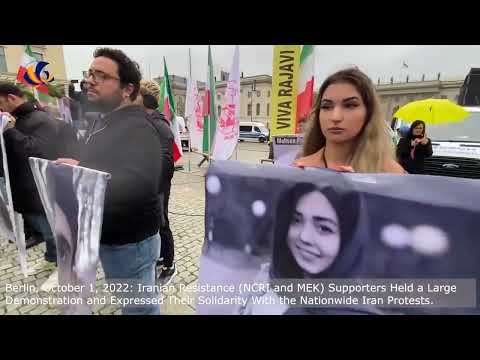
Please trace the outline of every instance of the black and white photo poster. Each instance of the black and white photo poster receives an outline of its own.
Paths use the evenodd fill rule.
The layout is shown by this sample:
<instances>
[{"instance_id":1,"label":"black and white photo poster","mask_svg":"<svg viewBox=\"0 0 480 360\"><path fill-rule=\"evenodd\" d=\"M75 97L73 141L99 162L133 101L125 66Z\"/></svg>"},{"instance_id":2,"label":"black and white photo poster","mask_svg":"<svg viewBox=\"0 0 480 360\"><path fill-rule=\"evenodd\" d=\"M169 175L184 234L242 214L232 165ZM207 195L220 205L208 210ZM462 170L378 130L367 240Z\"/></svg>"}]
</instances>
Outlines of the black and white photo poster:
<instances>
[{"instance_id":1,"label":"black and white photo poster","mask_svg":"<svg viewBox=\"0 0 480 360\"><path fill-rule=\"evenodd\" d=\"M10 216L10 212L7 192L6 187L5 178L3 175L0 179L0 230L1 240L6 242L8 240L14 241L15 237L12 222Z\"/></svg>"},{"instance_id":2,"label":"black and white photo poster","mask_svg":"<svg viewBox=\"0 0 480 360\"><path fill-rule=\"evenodd\" d=\"M475 180L416 175L339 173L326 169L302 169L291 167L277 167L218 161L210 166L206 178L205 241L200 264L200 275L196 296L197 314L478 314L476 281L480 276L480 230L480 183Z\"/></svg>"},{"instance_id":3,"label":"black and white photo poster","mask_svg":"<svg viewBox=\"0 0 480 360\"><path fill-rule=\"evenodd\" d=\"M86 299L94 295L96 275L96 269L99 258L99 248L103 215L104 199L107 182L110 174L82 167L59 164L46 160L37 158L30 158L30 163L40 197L55 238L57 247L58 279L59 285L70 285L82 291L70 295L83 299L80 304L68 305L63 308L64 314L91 314L91 308L87 304Z\"/></svg>"}]
</instances>

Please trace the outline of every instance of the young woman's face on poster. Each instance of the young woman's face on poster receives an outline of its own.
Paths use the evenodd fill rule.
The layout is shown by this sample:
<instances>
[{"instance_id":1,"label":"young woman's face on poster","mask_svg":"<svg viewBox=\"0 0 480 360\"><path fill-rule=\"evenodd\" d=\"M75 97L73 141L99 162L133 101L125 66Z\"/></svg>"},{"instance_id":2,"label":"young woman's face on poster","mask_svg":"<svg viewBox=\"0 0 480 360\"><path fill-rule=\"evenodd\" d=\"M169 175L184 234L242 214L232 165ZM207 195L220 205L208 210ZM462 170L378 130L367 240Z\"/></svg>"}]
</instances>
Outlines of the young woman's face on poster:
<instances>
[{"instance_id":1,"label":"young woman's face on poster","mask_svg":"<svg viewBox=\"0 0 480 360\"><path fill-rule=\"evenodd\" d=\"M293 256L300 267L308 274L318 274L326 270L333 262L338 254L340 247L340 232L338 218L336 212L329 201L322 193L316 191L304 195L299 200L296 206L289 228L287 242Z\"/></svg>"}]
</instances>

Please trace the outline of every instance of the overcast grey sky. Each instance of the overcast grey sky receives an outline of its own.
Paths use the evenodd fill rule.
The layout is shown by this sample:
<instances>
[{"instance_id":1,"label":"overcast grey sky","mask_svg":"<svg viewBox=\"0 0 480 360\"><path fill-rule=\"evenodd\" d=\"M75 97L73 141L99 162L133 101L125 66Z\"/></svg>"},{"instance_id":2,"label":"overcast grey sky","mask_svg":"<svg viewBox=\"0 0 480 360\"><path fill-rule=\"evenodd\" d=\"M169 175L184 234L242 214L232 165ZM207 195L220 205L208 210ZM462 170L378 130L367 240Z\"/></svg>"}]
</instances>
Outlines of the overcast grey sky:
<instances>
[{"instance_id":1,"label":"overcast grey sky","mask_svg":"<svg viewBox=\"0 0 480 360\"><path fill-rule=\"evenodd\" d=\"M420 80L424 73L427 79L436 79L438 71L442 73L441 79L464 79L471 67L480 67L480 45L316 45L316 87L329 74L341 68L354 64L366 72L374 82L380 77L382 82L388 82L392 75L396 81L409 75L411 81ZM194 77L202 81L206 80L207 52L207 45L148 45L107 45L111 47L120 48L140 64L145 78L163 75L163 64L162 57L166 58L169 73L181 76L188 76L188 49L191 48L192 60L192 70ZM272 74L273 45L240 45L240 66L245 76ZM80 79L83 70L88 69L94 49L102 45L65 45L64 50L68 79ZM227 72L230 68L235 45L212 45L213 62ZM408 65L408 69L402 69L403 61Z\"/></svg>"}]
</instances>

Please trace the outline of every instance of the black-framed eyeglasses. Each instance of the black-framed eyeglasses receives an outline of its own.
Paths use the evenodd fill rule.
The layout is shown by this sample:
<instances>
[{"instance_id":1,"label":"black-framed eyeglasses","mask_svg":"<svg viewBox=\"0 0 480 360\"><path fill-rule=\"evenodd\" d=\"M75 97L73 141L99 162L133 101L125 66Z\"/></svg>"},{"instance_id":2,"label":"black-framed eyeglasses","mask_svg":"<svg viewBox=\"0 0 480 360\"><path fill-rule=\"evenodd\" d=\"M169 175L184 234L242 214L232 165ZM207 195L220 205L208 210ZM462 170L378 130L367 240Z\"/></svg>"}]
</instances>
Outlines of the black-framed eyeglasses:
<instances>
[{"instance_id":1,"label":"black-framed eyeglasses","mask_svg":"<svg viewBox=\"0 0 480 360\"><path fill-rule=\"evenodd\" d=\"M84 73L84 80L89 80L91 76L93 80L96 83L102 83L107 80L110 79L120 80L120 78L115 76L110 75L98 70L91 70L91 69Z\"/></svg>"}]
</instances>

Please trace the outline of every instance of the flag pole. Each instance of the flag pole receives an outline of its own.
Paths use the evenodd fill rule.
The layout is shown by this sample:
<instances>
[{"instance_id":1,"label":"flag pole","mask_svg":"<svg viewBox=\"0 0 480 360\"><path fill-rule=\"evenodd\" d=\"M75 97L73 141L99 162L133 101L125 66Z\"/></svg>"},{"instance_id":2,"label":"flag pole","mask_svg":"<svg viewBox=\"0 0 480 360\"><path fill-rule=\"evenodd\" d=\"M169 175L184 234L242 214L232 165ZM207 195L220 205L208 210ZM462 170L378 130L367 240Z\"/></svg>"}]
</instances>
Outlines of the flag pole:
<instances>
[{"instance_id":1,"label":"flag pole","mask_svg":"<svg viewBox=\"0 0 480 360\"><path fill-rule=\"evenodd\" d=\"M188 146L189 150L188 167L188 172L191 173L191 155L192 151L191 144L191 129L190 120L187 116L186 118L187 120L187 124L189 124L188 135ZM192 77L191 62L191 48L189 48L189 78L190 84L186 84L191 88ZM189 101L189 106L191 106L190 102ZM189 94L186 95L189 96Z\"/></svg>"},{"instance_id":2,"label":"flag pole","mask_svg":"<svg viewBox=\"0 0 480 360\"><path fill-rule=\"evenodd\" d=\"M189 155L188 160L188 169L189 173L192 173L191 166L192 159L191 158L191 154L193 153L200 154L204 155L201 149L197 149L197 151L193 151L191 144L191 134L192 136L191 130L193 125L195 121L195 116L192 120L191 115L193 114L189 114L189 116L186 116L186 123L189 123L188 140ZM192 82L195 80L192 78L191 55L191 48L189 48L189 57L188 55L189 61L188 65L189 69L189 81ZM188 92L190 86L190 91L191 89L191 83L187 85L187 99L190 94ZM187 103L185 103L185 104L185 112L186 114L189 109L186 107ZM189 104L190 108L192 105L189 101ZM193 171L193 173L199 172L197 171Z\"/></svg>"},{"instance_id":3,"label":"flag pole","mask_svg":"<svg viewBox=\"0 0 480 360\"><path fill-rule=\"evenodd\" d=\"M235 160L238 160L238 139L237 142L235 149Z\"/></svg>"},{"instance_id":4,"label":"flag pole","mask_svg":"<svg viewBox=\"0 0 480 360\"><path fill-rule=\"evenodd\" d=\"M209 145L208 150L208 160L211 165L211 158L212 140L211 133L213 112L217 110L215 108L211 106L213 102L213 100L216 95L216 87L215 78L214 76L213 82L214 83L210 85L211 89L213 84L214 93L211 93L210 99L210 112L209 117L210 115L208 130L208 140L209 138L208 145ZM213 60L211 65L212 67L209 71L209 79L212 80L210 76L210 71L213 71ZM209 44L209 62L211 58L211 48Z\"/></svg>"},{"instance_id":5,"label":"flag pole","mask_svg":"<svg viewBox=\"0 0 480 360\"><path fill-rule=\"evenodd\" d=\"M215 95L211 94L210 93L210 98L207 100L209 101L208 108L210 109L208 125L207 130L208 147L207 148L207 159L210 160L211 136L210 138L211 122L212 118L211 113L215 110L210 107L212 103L211 98ZM211 79L210 74L211 69L210 68L211 64L210 63L210 44L208 47L208 62L207 60L208 66L208 72L207 74L208 78L208 82L211 90L212 85L210 82Z\"/></svg>"},{"instance_id":6,"label":"flag pole","mask_svg":"<svg viewBox=\"0 0 480 360\"><path fill-rule=\"evenodd\" d=\"M148 60L148 78L150 82L152 80L151 73L151 65L149 57Z\"/></svg>"},{"instance_id":7,"label":"flag pole","mask_svg":"<svg viewBox=\"0 0 480 360\"><path fill-rule=\"evenodd\" d=\"M208 120L208 126L206 126L204 121L203 133L204 131L203 137L205 140L205 135L206 133L207 145L207 149L202 149L203 158L198 165L199 168L206 161L210 162L211 158L210 154L211 150L211 138L212 116L212 112L216 110L211 107L215 94L210 93L210 98L204 100L208 100L208 105L209 113L206 117ZM208 50L207 73L207 80L205 86L205 95L212 87L212 80L210 76L210 72L212 71L210 62L211 58L211 52L210 45L208 45ZM207 84L209 85L209 89L207 88ZM215 84L214 89L216 90ZM205 108L205 102L204 105Z\"/></svg>"},{"instance_id":8,"label":"flag pole","mask_svg":"<svg viewBox=\"0 0 480 360\"><path fill-rule=\"evenodd\" d=\"M36 89L35 87L32 87L33 94L35 99L37 100L40 105L41 105L37 90Z\"/></svg>"}]
</instances>

